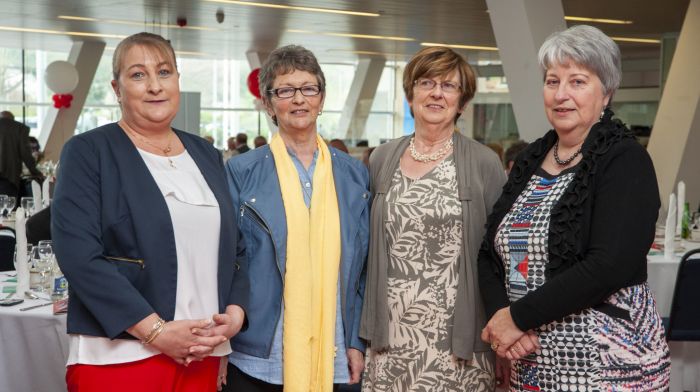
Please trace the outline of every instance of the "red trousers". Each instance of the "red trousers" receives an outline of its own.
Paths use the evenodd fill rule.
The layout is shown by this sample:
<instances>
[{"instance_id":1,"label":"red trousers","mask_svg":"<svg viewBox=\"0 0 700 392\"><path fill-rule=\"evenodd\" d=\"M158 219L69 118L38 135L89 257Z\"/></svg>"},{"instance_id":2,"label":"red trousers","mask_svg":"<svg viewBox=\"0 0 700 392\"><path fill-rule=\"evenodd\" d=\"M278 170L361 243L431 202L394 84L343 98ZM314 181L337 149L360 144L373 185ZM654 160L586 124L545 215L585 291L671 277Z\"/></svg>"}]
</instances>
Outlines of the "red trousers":
<instances>
[{"instance_id":1,"label":"red trousers","mask_svg":"<svg viewBox=\"0 0 700 392\"><path fill-rule=\"evenodd\" d=\"M208 357L202 361L193 362L186 367L178 364L163 353L143 360L123 364L103 365L86 365L80 364L68 366L66 376L67 388L69 392L91 392L95 391L108 392L216 392L216 386L220 357Z\"/></svg>"}]
</instances>

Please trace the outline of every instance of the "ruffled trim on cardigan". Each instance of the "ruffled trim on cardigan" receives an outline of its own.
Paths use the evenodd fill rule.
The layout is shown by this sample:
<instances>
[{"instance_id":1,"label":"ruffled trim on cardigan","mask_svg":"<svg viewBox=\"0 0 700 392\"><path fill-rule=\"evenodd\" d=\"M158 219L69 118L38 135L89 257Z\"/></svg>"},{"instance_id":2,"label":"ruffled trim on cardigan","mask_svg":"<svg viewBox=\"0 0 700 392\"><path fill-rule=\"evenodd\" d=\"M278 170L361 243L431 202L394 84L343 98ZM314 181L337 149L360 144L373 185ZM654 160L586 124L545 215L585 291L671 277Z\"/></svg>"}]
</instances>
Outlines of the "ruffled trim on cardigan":
<instances>
[{"instance_id":1,"label":"ruffled trim on cardigan","mask_svg":"<svg viewBox=\"0 0 700 392\"><path fill-rule=\"evenodd\" d=\"M620 120L611 118L614 114L610 109L606 109L601 120L592 127L582 147L582 159L577 166L573 180L551 212L549 239L548 247L549 261L544 274L549 277L568 268L583 259L583 253L579 245L581 226L581 218L584 203L591 195L591 181L596 173L600 156L604 155L616 144L625 139L634 137ZM555 130L550 130L547 134L530 145L516 162L504 188L502 196L488 219L486 239L482 244L481 252L485 252L491 256L493 260L500 260L493 245L496 231L500 223L524 188L558 138ZM493 268L503 277L505 272L502 263L494 263Z\"/></svg>"}]
</instances>

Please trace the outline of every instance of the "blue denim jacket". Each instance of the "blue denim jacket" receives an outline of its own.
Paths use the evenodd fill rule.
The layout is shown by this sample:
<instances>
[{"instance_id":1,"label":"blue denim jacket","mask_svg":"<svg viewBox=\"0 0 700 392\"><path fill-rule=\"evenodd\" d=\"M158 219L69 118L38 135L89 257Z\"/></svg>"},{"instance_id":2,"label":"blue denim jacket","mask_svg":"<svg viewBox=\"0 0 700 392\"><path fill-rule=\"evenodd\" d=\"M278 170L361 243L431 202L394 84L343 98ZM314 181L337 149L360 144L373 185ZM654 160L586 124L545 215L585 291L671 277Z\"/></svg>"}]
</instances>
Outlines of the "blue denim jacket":
<instances>
[{"instance_id":1,"label":"blue denim jacket","mask_svg":"<svg viewBox=\"0 0 700 392\"><path fill-rule=\"evenodd\" d=\"M286 258L287 223L273 156L268 145L228 160L226 167L234 208L238 211L239 234L237 264L246 271L250 281L247 312L248 329L232 338L232 350L264 358L269 357L274 334L282 306L283 280L280 261ZM361 162L335 149L330 147L341 225L341 256L340 273L341 305L346 348L355 348L364 352L365 344L358 336L365 281L369 233L369 209L368 172Z\"/></svg>"}]
</instances>

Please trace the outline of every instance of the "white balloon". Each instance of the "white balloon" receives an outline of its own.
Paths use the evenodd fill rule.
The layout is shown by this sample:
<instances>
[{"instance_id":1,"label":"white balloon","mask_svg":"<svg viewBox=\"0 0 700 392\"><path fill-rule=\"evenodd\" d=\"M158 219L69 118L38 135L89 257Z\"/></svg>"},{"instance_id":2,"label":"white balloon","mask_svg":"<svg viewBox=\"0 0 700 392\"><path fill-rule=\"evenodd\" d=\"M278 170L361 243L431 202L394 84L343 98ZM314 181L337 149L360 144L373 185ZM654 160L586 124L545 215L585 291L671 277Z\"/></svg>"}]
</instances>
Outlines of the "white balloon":
<instances>
[{"instance_id":1,"label":"white balloon","mask_svg":"<svg viewBox=\"0 0 700 392\"><path fill-rule=\"evenodd\" d=\"M48 87L54 92L58 94L64 94L72 92L77 86L79 78L78 73L74 65L66 61L62 61L55 61L48 65L45 71L45 80Z\"/></svg>"}]
</instances>

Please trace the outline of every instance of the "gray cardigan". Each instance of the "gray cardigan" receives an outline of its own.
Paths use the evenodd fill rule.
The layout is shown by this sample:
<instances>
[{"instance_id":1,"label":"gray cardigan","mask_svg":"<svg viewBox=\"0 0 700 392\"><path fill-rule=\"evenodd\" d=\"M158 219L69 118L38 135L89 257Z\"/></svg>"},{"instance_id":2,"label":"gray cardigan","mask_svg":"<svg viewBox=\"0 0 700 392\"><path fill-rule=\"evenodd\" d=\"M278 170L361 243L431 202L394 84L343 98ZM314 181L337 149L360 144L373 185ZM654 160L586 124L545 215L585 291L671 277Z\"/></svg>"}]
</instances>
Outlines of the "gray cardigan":
<instances>
[{"instance_id":1,"label":"gray cardigan","mask_svg":"<svg viewBox=\"0 0 700 392\"><path fill-rule=\"evenodd\" d=\"M487 147L460 134L454 133L454 159L457 173L458 193L462 208L463 237L462 248L459 258L459 277L452 333L452 353L460 358L471 360L474 352L487 352L491 348L479 338L486 321L478 284L477 273L477 254L485 232L486 219L499 196L506 179L502 164L496 154ZM393 174L398 167L400 158L408 146L411 136L405 136L380 146L372 154L370 160L370 189L373 195L370 223L370 243L367 279L361 323L360 336L367 340L373 350L380 351L388 347L389 331L389 318L387 277L388 255L384 225L386 218L385 197L391 186Z\"/></svg>"}]
</instances>

